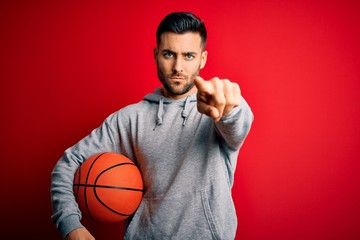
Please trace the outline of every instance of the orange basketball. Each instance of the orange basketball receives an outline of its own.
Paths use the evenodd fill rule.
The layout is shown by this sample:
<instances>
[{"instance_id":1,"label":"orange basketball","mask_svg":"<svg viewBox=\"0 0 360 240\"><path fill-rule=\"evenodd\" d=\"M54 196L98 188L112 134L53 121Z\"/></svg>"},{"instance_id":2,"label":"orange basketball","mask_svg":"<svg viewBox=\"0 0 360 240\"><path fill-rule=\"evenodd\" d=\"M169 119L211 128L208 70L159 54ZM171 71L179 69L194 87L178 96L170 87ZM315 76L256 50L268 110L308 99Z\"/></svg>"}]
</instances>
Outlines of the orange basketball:
<instances>
[{"instance_id":1,"label":"orange basketball","mask_svg":"<svg viewBox=\"0 0 360 240\"><path fill-rule=\"evenodd\" d=\"M88 216L97 222L105 222L112 223L122 221L134 213L138 207L142 198L143 192L143 182L141 174L136 165L128 158L120 154L108 152L95 155L87 159L77 170L75 174L73 188L76 199L83 214Z\"/></svg>"}]
</instances>

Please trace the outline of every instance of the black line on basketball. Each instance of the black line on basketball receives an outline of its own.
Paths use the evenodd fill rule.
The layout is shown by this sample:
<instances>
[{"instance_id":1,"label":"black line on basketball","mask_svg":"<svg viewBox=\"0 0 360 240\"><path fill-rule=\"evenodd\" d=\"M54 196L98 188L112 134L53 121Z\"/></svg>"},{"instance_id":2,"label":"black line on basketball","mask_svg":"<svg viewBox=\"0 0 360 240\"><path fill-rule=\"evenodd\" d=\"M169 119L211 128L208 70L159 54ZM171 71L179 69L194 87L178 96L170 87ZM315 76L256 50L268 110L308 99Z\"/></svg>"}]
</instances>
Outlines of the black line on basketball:
<instances>
[{"instance_id":1,"label":"black line on basketball","mask_svg":"<svg viewBox=\"0 0 360 240\"><path fill-rule=\"evenodd\" d=\"M142 189L135 188L131 188L115 186L102 185L90 184L74 184L74 186L84 187L105 188L109 188L119 190L126 190L135 191L144 192L144 190Z\"/></svg>"},{"instance_id":2,"label":"black line on basketball","mask_svg":"<svg viewBox=\"0 0 360 240\"><path fill-rule=\"evenodd\" d=\"M93 190L94 190L94 194L97 199L100 203L101 204L106 208L112 212L116 214L118 214L124 216L131 216L131 214L125 214L117 211L111 208L104 203L99 197L96 191L97 186L96 185L97 182L100 176L109 170L113 168L118 167L124 165L133 165L135 167L137 166L133 163L120 163L122 164L117 164L112 166L108 168L103 170L96 178L94 182L95 186ZM130 189L128 190L135 191L139 191L139 189Z\"/></svg>"},{"instance_id":3,"label":"black line on basketball","mask_svg":"<svg viewBox=\"0 0 360 240\"><path fill-rule=\"evenodd\" d=\"M88 205L87 196L87 189L85 186L84 192L85 206L90 217L96 222L97 222L96 220L91 213L91 212ZM86 178L85 184L89 183L88 182L88 181L90 174L91 170L93 167L95 163L99 158L105 154L106 153L103 153L96 157L96 158L92 163L88 171Z\"/></svg>"}]
</instances>

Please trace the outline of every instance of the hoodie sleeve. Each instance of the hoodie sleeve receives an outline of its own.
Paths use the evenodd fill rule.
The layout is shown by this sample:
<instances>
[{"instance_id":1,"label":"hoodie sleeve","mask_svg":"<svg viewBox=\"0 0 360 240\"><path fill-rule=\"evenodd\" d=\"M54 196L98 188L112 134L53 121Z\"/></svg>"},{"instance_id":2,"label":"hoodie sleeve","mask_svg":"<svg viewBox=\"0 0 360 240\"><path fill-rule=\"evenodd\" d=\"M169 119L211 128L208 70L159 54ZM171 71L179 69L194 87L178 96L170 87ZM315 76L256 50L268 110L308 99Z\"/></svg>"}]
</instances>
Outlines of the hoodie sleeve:
<instances>
[{"instance_id":1,"label":"hoodie sleeve","mask_svg":"<svg viewBox=\"0 0 360 240\"><path fill-rule=\"evenodd\" d=\"M254 117L252 112L248 104L242 96L240 105L236 107L232 110L230 114L222 117L219 122L216 123L216 130L219 135L223 140L225 147L232 151L238 151L242 145L244 141L250 130Z\"/></svg>"},{"instance_id":2,"label":"hoodie sleeve","mask_svg":"<svg viewBox=\"0 0 360 240\"><path fill-rule=\"evenodd\" d=\"M227 115L222 117L215 125L215 129L217 133L220 138L220 148L225 158L225 164L228 171L229 184L232 186L234 179L234 175L237 163L238 154L242 145L250 130L254 117L252 112L250 108L245 99L241 98L241 102L239 106L234 108L231 113Z\"/></svg>"},{"instance_id":3,"label":"hoodie sleeve","mask_svg":"<svg viewBox=\"0 0 360 240\"><path fill-rule=\"evenodd\" d=\"M102 152L119 152L119 144L117 126L117 115L113 114L108 117L101 126L94 130L87 136L81 140L76 144L65 151L64 155L59 159L54 168L51 175L51 198L53 213L51 218L59 230L63 238L71 231L82 226L80 222L81 217L81 213L75 200L73 192L73 180L75 172L84 160L95 154Z\"/></svg>"}]
</instances>

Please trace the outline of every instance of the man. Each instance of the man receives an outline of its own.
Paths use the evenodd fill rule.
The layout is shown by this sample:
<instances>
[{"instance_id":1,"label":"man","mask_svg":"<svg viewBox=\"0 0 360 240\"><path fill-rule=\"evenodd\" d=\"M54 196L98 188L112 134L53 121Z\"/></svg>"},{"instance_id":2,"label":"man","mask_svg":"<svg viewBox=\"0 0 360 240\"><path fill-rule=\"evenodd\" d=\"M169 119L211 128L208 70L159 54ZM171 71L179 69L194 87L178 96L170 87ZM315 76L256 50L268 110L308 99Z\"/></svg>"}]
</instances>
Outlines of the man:
<instances>
[{"instance_id":1,"label":"man","mask_svg":"<svg viewBox=\"0 0 360 240\"><path fill-rule=\"evenodd\" d=\"M109 116L102 125L72 147L66 150L64 155L57 163L52 174L52 204L54 212L52 219L67 240L87 240L94 239L87 229L80 223L80 213L72 193L72 185L74 172L83 161L94 154L102 152L117 152L129 157L139 166L143 177L145 191L139 207L133 216L126 222L125 239L235 239L237 220L231 193L238 153L250 129L254 117L246 101L241 97L239 85L226 79L213 78L206 81L199 76L201 70L206 64L207 54L205 50L207 33L204 23L192 13L176 12L168 15L161 22L157 30L157 45L154 50L154 56L157 66L158 77L163 86L147 96L139 103L128 106Z\"/></svg>"}]
</instances>

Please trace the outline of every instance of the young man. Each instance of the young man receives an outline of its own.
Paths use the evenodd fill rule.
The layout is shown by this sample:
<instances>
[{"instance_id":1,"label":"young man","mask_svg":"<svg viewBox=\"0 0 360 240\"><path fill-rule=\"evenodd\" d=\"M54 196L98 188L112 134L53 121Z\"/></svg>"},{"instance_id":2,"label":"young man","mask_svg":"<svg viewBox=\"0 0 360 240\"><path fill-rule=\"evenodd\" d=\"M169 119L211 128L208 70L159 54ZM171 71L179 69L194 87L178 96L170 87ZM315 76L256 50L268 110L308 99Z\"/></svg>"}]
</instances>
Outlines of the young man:
<instances>
[{"instance_id":1,"label":"young man","mask_svg":"<svg viewBox=\"0 0 360 240\"><path fill-rule=\"evenodd\" d=\"M64 155L57 163L52 173L52 204L54 212L52 219L67 240L89 240L94 238L80 222L81 215L72 193L72 187L74 172L85 159L99 152L115 152L123 154L133 160L140 169L143 177L145 190L142 201L134 216L126 222L125 239L234 239L236 233L237 221L235 210L231 195L235 169L239 150L249 132L253 119L253 115L245 100L241 97L239 85L228 80L215 78L206 81L199 76L201 69L206 65L207 55L205 49L207 33L203 22L193 14L184 12L174 12L165 17L160 24L157 31L157 46L154 50L154 56L157 66L158 77L163 86L147 96L139 103L128 106L109 116L104 123L75 145L65 151Z\"/></svg>"}]
</instances>

